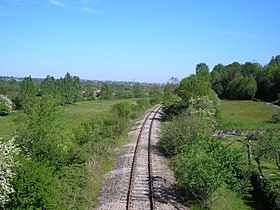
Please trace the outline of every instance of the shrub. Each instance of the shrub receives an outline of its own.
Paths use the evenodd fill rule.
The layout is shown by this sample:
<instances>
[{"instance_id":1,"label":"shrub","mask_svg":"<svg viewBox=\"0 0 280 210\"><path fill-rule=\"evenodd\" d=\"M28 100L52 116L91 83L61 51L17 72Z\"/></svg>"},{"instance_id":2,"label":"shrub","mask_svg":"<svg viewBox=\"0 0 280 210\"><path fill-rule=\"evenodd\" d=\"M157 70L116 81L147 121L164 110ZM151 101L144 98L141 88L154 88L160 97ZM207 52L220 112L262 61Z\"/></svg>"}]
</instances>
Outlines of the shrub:
<instances>
[{"instance_id":1,"label":"shrub","mask_svg":"<svg viewBox=\"0 0 280 210\"><path fill-rule=\"evenodd\" d=\"M150 99L150 104L153 105L158 104L162 102L162 97L160 96L156 96L158 97L154 97Z\"/></svg>"},{"instance_id":2,"label":"shrub","mask_svg":"<svg viewBox=\"0 0 280 210\"><path fill-rule=\"evenodd\" d=\"M150 103L148 99L138 99L136 102L136 106L134 106L134 111L143 111L149 107L150 105Z\"/></svg>"},{"instance_id":3,"label":"shrub","mask_svg":"<svg viewBox=\"0 0 280 210\"><path fill-rule=\"evenodd\" d=\"M280 123L280 111L277 111L276 113L272 115L272 122L276 123Z\"/></svg>"},{"instance_id":4,"label":"shrub","mask_svg":"<svg viewBox=\"0 0 280 210\"><path fill-rule=\"evenodd\" d=\"M0 116L3 116L8 115L10 111L9 110L8 106L5 104L1 102L0 103Z\"/></svg>"},{"instance_id":5,"label":"shrub","mask_svg":"<svg viewBox=\"0 0 280 210\"><path fill-rule=\"evenodd\" d=\"M254 188L253 193L254 196L265 203L267 208L270 209L280 209L280 193L279 188L280 190L280 185L278 184L273 183L269 180L264 177L260 177L258 172L256 171L255 170L252 174L251 179L252 184Z\"/></svg>"},{"instance_id":6,"label":"shrub","mask_svg":"<svg viewBox=\"0 0 280 210\"><path fill-rule=\"evenodd\" d=\"M93 137L93 133L91 125L88 123L82 123L79 127L75 129L74 133L75 137L75 141L78 145L82 145L86 143L92 139Z\"/></svg>"},{"instance_id":7,"label":"shrub","mask_svg":"<svg viewBox=\"0 0 280 210\"><path fill-rule=\"evenodd\" d=\"M64 209L59 200L58 183L56 178L53 173L53 169L50 167L42 163L32 159L22 158L20 160L20 164L16 169L16 174L13 179L12 183L14 187L14 191L11 195L11 199L9 203L7 203L5 207L8 209Z\"/></svg>"},{"instance_id":8,"label":"shrub","mask_svg":"<svg viewBox=\"0 0 280 210\"><path fill-rule=\"evenodd\" d=\"M3 115L8 115L12 110L13 104L11 100L7 97L3 95L0 94L0 115L5 116Z\"/></svg>"},{"instance_id":9,"label":"shrub","mask_svg":"<svg viewBox=\"0 0 280 210\"><path fill-rule=\"evenodd\" d=\"M202 120L199 116L190 116L188 112L185 112L178 116L170 123L163 125L162 133L161 136L161 140L158 145L160 150L166 155L170 157L180 153L185 146L186 145L192 144L193 140L194 141L198 139L194 139L194 136L205 136L209 134L210 130L210 128L207 122Z\"/></svg>"},{"instance_id":10,"label":"shrub","mask_svg":"<svg viewBox=\"0 0 280 210\"><path fill-rule=\"evenodd\" d=\"M15 191L11 182L14 176L15 176L14 169L16 167L17 163L14 159L14 155L18 154L19 150L16 146L14 142L14 138L5 143L0 142L0 207L4 205L8 200L9 202L9 195Z\"/></svg>"},{"instance_id":11,"label":"shrub","mask_svg":"<svg viewBox=\"0 0 280 210\"><path fill-rule=\"evenodd\" d=\"M117 115L118 118L122 118L129 119L132 112L132 109L130 104L126 102L122 102L120 103L114 104L112 108L112 112L116 115Z\"/></svg>"}]
</instances>

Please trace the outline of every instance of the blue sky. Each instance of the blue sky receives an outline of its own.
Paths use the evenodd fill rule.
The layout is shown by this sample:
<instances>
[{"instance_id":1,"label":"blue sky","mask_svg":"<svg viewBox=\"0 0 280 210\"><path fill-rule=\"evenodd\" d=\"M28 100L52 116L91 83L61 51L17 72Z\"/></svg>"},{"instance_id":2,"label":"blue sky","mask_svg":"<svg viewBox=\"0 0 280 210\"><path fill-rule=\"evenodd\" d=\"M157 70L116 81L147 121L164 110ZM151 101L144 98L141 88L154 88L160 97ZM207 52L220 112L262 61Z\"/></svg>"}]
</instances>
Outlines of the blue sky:
<instances>
[{"instance_id":1,"label":"blue sky","mask_svg":"<svg viewBox=\"0 0 280 210\"><path fill-rule=\"evenodd\" d=\"M232 1L218 0L0 0L0 75L19 76L45 77L51 75L58 78L64 76L67 71L84 79L144 81L149 82L165 82L172 76L181 79L195 72L196 63L206 62L212 70L214 65L219 63L228 64L236 61L242 63L249 61L256 61L263 65L269 62L272 56L280 54L280 29L279 25L280 15L280 0L236 0Z\"/></svg>"}]
</instances>

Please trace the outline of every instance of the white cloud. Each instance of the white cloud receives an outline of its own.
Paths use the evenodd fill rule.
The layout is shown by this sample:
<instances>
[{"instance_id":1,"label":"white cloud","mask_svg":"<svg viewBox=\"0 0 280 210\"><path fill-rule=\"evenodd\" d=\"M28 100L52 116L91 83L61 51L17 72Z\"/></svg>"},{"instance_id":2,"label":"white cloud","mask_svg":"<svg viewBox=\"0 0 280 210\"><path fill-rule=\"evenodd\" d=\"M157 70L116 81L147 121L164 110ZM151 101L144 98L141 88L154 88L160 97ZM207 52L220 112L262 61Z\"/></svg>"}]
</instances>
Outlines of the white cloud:
<instances>
[{"instance_id":1,"label":"white cloud","mask_svg":"<svg viewBox=\"0 0 280 210\"><path fill-rule=\"evenodd\" d=\"M66 5L60 2L58 1L60 0L50 0L49 2L54 5L62 7L65 7Z\"/></svg>"},{"instance_id":2,"label":"white cloud","mask_svg":"<svg viewBox=\"0 0 280 210\"><path fill-rule=\"evenodd\" d=\"M88 7L83 7L82 9L86 12L93 13L97 13L97 11L92 9Z\"/></svg>"}]
</instances>

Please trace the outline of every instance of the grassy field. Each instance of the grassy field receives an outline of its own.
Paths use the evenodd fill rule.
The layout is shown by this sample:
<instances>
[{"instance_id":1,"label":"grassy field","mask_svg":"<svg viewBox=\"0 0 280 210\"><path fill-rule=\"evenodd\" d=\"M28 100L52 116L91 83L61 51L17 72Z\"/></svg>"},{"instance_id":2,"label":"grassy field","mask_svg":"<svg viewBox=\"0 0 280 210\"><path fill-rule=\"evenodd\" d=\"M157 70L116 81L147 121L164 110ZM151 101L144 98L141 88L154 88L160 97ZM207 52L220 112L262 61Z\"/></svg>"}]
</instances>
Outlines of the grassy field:
<instances>
[{"instance_id":1,"label":"grassy field","mask_svg":"<svg viewBox=\"0 0 280 210\"><path fill-rule=\"evenodd\" d=\"M80 102L76 104L62 107L63 111L64 121L66 123L66 127L69 129L75 128L76 126L80 125L80 123L84 122L88 122L92 120L94 120L94 115L97 113L104 111L109 110L112 105L120 102L126 101L131 103L136 101L138 99L123 99L121 100L100 100L88 102Z\"/></svg>"},{"instance_id":2,"label":"grassy field","mask_svg":"<svg viewBox=\"0 0 280 210\"><path fill-rule=\"evenodd\" d=\"M10 139L13 135L15 131L15 126L14 119L17 114L15 111L7 116L0 116L0 138L4 138L0 141L6 141Z\"/></svg>"},{"instance_id":3,"label":"grassy field","mask_svg":"<svg viewBox=\"0 0 280 210\"><path fill-rule=\"evenodd\" d=\"M271 122L271 118L274 113L278 111L278 109L263 104L258 102L250 101L237 101L221 100L221 125L220 129L227 130L234 130L232 129L241 130L254 130L256 129L261 130L276 129L280 129L280 124L276 124Z\"/></svg>"},{"instance_id":4,"label":"grassy field","mask_svg":"<svg viewBox=\"0 0 280 210\"><path fill-rule=\"evenodd\" d=\"M122 101L134 102L138 99L127 99L123 100L101 100L85 102L80 102L76 104L62 107L61 108L63 111L64 122L66 126L66 128L70 130L74 128L79 125L83 122L88 122L94 118L94 114L104 111L109 110L109 109L113 104L118 103ZM10 139L11 139L15 131L16 127L15 122L14 124L14 119L18 114L17 112L13 112L7 116L0 116L0 139L2 136L4 142Z\"/></svg>"}]
</instances>

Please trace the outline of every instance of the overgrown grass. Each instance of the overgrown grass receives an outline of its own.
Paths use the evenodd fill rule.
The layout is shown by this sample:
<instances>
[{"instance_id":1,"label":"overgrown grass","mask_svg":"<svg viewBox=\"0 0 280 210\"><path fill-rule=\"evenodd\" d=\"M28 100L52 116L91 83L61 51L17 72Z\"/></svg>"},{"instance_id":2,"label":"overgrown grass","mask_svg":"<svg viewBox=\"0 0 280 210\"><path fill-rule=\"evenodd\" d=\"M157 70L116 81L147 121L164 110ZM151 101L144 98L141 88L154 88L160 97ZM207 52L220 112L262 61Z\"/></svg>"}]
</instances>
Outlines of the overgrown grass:
<instances>
[{"instance_id":1,"label":"overgrown grass","mask_svg":"<svg viewBox=\"0 0 280 210\"><path fill-rule=\"evenodd\" d=\"M220 129L227 130L257 130L280 129L280 124L276 124L271 122L272 118L272 115L278 111L276 108L257 102L251 101L241 101L235 100L237 101L221 100L221 125Z\"/></svg>"},{"instance_id":2,"label":"overgrown grass","mask_svg":"<svg viewBox=\"0 0 280 210\"><path fill-rule=\"evenodd\" d=\"M134 102L138 99L120 99L116 100L100 100L83 102L79 102L73 105L65 106L62 107L63 111L64 121L66 125L67 129L72 129L78 126L83 122L89 122L93 120L95 114L100 112L109 110L114 104L126 101L127 102Z\"/></svg>"},{"instance_id":3,"label":"overgrown grass","mask_svg":"<svg viewBox=\"0 0 280 210\"><path fill-rule=\"evenodd\" d=\"M6 116L0 116L0 139L1 137L4 138L0 141L8 141L13 135L15 131L15 127L14 118L17 114L16 112L13 112Z\"/></svg>"},{"instance_id":4,"label":"overgrown grass","mask_svg":"<svg viewBox=\"0 0 280 210\"><path fill-rule=\"evenodd\" d=\"M223 187L219 189L220 190L215 193L217 194L213 196L214 198L215 199L215 196L220 196L217 198L219 199L214 200L212 205L211 210L237 210L235 209L242 210L250 210L255 209L248 205L247 205L245 201L237 195L237 193L223 186Z\"/></svg>"},{"instance_id":5,"label":"overgrown grass","mask_svg":"<svg viewBox=\"0 0 280 210\"><path fill-rule=\"evenodd\" d=\"M137 99L122 99L118 100L102 100L82 102L78 102L77 104L66 106L60 107L63 111L63 117L64 117L63 121L65 124L67 129L71 130L76 127L80 125L83 122L89 122L94 119L93 118L94 114L104 111L109 110L112 105L123 101L131 102L131 103L136 101ZM18 115L17 112L13 112L6 116L0 116L0 138L3 137L2 141L6 141L10 139L11 139L14 134L16 127L16 126L14 122L14 118Z\"/></svg>"}]
</instances>

